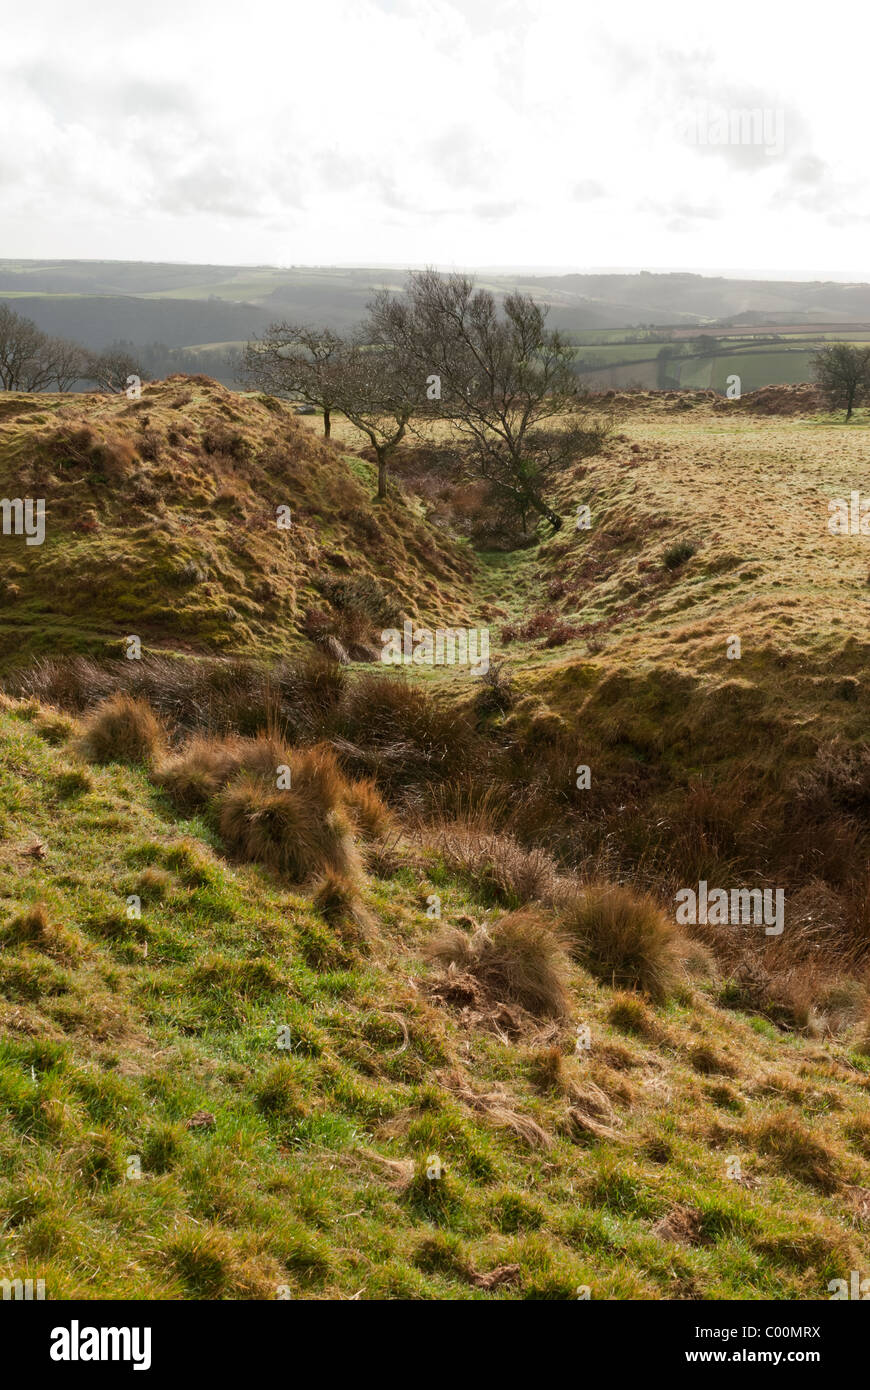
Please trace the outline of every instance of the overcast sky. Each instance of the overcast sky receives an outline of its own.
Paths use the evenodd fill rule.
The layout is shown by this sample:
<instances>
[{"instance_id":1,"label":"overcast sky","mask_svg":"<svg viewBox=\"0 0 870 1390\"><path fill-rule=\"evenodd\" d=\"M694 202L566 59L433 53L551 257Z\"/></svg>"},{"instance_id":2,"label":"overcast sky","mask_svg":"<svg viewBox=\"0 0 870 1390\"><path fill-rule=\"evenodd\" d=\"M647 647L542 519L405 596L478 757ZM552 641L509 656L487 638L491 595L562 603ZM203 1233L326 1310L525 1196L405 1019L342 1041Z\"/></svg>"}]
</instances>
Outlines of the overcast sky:
<instances>
[{"instance_id":1,"label":"overcast sky","mask_svg":"<svg viewBox=\"0 0 870 1390\"><path fill-rule=\"evenodd\" d=\"M855 0L832 0L810 12L769 0L588 5L576 0L251 0L152 0L142 7L112 0L0 2L0 257L143 259L277 264L400 263L577 268L626 267L811 272L870 279L870 169L865 118L869 25ZM734 113L755 109L765 122L738 130Z\"/></svg>"}]
</instances>

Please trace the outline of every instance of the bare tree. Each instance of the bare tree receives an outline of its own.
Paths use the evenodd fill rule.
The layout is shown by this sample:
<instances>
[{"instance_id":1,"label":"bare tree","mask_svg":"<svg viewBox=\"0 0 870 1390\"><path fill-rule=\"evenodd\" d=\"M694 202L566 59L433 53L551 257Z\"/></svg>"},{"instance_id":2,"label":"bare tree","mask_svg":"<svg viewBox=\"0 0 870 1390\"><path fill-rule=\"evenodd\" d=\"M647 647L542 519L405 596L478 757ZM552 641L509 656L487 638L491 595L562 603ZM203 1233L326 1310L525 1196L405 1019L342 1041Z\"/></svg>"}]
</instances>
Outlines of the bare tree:
<instances>
[{"instance_id":1,"label":"bare tree","mask_svg":"<svg viewBox=\"0 0 870 1390\"><path fill-rule=\"evenodd\" d=\"M359 340L343 353L340 373L336 374L337 391L336 404L349 420L368 436L376 457L378 469L377 498L385 499L390 460L406 435L415 412L420 409L426 391L415 361L384 333L384 326L378 320L377 304L373 304L369 317L359 331Z\"/></svg>"},{"instance_id":2,"label":"bare tree","mask_svg":"<svg viewBox=\"0 0 870 1390\"><path fill-rule=\"evenodd\" d=\"M33 321L17 314L4 304L0 304L0 385L8 391L38 391L51 383L52 375L46 348L49 340Z\"/></svg>"},{"instance_id":3,"label":"bare tree","mask_svg":"<svg viewBox=\"0 0 870 1390\"><path fill-rule=\"evenodd\" d=\"M331 430L331 413L338 403L339 377L343 370L348 347L344 339L328 329L284 323L272 323L261 338L248 342L243 356L241 368L242 380L252 387L273 395L299 400L321 409L323 413L324 436L329 438Z\"/></svg>"},{"instance_id":4,"label":"bare tree","mask_svg":"<svg viewBox=\"0 0 870 1390\"><path fill-rule=\"evenodd\" d=\"M404 301L383 295L379 313L406 358L415 362L420 381L436 385L428 409L452 420L466 441L473 468L524 518L533 512L545 517L558 531L563 520L543 496L548 480L571 463L600 451L610 425L590 417L587 397L575 371L573 347L559 333L546 329L547 309L521 293L507 296L500 312L492 293L475 288L472 280L460 274L445 275L429 270L411 275Z\"/></svg>"},{"instance_id":5,"label":"bare tree","mask_svg":"<svg viewBox=\"0 0 870 1390\"><path fill-rule=\"evenodd\" d=\"M78 380L88 380L88 355L79 343L61 338L47 338L44 347L45 359L51 374L50 379L60 392L68 392Z\"/></svg>"},{"instance_id":6,"label":"bare tree","mask_svg":"<svg viewBox=\"0 0 870 1390\"><path fill-rule=\"evenodd\" d=\"M138 358L125 343L114 343L99 354L88 354L85 378L97 383L103 390L117 394L123 393L127 388L129 376L134 376L142 380L147 379L146 374Z\"/></svg>"},{"instance_id":7,"label":"bare tree","mask_svg":"<svg viewBox=\"0 0 870 1390\"><path fill-rule=\"evenodd\" d=\"M846 409L846 422L851 418L854 406L864 401L870 392L870 347L860 347L844 343L833 343L824 347L810 360L817 384L831 407Z\"/></svg>"}]
</instances>

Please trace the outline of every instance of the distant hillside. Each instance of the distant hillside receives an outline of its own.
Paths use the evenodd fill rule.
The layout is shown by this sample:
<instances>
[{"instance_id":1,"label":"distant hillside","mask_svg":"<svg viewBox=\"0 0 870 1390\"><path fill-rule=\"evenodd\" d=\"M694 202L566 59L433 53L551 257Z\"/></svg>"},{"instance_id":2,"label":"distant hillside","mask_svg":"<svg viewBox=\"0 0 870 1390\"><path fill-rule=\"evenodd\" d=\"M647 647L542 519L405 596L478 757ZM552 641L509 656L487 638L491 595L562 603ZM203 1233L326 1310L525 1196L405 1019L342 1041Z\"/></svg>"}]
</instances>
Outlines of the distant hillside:
<instances>
[{"instance_id":1,"label":"distant hillside","mask_svg":"<svg viewBox=\"0 0 870 1390\"><path fill-rule=\"evenodd\" d=\"M112 342L121 340L138 344L159 342L170 348L245 340L260 333L274 315L252 304L235 304L224 301L165 299L126 296L28 295L4 300L18 313L33 320L44 332L74 340L93 350L101 350Z\"/></svg>"},{"instance_id":2,"label":"distant hillside","mask_svg":"<svg viewBox=\"0 0 870 1390\"><path fill-rule=\"evenodd\" d=\"M592 317L599 318L601 326L626 327L642 324L658 326L732 320L743 324L809 322L859 323L870 319L870 285L852 285L829 282L748 281L683 273L656 274L644 272L634 275L575 275L543 277L520 281L520 286L553 304L553 315L564 321L564 327L593 327Z\"/></svg>"},{"instance_id":3,"label":"distant hillside","mask_svg":"<svg viewBox=\"0 0 870 1390\"><path fill-rule=\"evenodd\" d=\"M303 318L344 330L359 320L374 289L385 286L400 290L405 272L387 268L296 267L292 268L63 261L53 262L0 260L0 298L34 319L44 330L74 337L97 349L120 337L139 343L158 341L173 347L246 340L274 317ZM870 284L744 280L679 273L532 275L501 275L485 272L477 278L498 294L522 289L550 305L552 324L574 334L596 329L724 323L759 324L856 324L870 321Z\"/></svg>"}]
</instances>

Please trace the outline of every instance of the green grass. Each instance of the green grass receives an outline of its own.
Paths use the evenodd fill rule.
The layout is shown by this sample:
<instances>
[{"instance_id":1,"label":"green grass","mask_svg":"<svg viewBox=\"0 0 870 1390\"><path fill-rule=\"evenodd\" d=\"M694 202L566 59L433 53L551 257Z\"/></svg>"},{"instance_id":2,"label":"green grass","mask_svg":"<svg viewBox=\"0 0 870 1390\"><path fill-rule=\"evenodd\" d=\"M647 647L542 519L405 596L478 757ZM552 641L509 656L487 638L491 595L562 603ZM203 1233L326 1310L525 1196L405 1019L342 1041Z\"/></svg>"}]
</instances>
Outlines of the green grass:
<instances>
[{"instance_id":1,"label":"green grass","mask_svg":"<svg viewBox=\"0 0 870 1390\"><path fill-rule=\"evenodd\" d=\"M843 1216L850 1186L870 1186L870 1164L851 1138L866 1106L866 1077L851 1066L843 1043L811 1044L753 1026L698 992L650 1013L658 1042L628 1032L610 991L576 969L571 983L575 1015L593 1028L593 1047L580 1063L571 1062L573 1022L558 1043L569 1065L611 1097L614 1139L571 1136L564 1097L540 1092L533 1080L534 1035L514 1040L466 1027L452 1009L426 1002L421 947L431 928L423 908L428 884L412 874L370 883L366 896L379 925L375 954L325 966L309 964L311 934L331 935L304 894L223 859L202 823L177 820L141 771L117 766L88 770L82 782L66 747L43 740L32 706L0 711L0 800L3 876L0 935L26 906L40 900L64 934L61 945L6 942L0 950L0 1273L46 1279L47 1297L274 1298L285 1287L294 1297L571 1298L586 1284L594 1297L810 1298L823 1296L827 1280L867 1264L867 1235ZM501 1091L503 1104L540 1125L548 1147L536 1150L460 1097L453 1077L475 1092ZM732 1059L731 1104L723 1108L719 1078L700 1075L692 1061L698 1040ZM811 1133L833 1175L823 1191L802 1169ZM479 911L467 889L439 877L446 912ZM507 1264L519 1270L487 1292L477 1276ZM748 1186L726 1177L727 1156L739 1156ZM670 1233L682 1209L690 1211L686 1238ZM142 918L127 919L130 894L141 897ZM443 1163L441 1180L425 1176L433 1154ZM207 1127L187 1127L201 1110L215 1117ZM276 1046L281 1025L289 1029L290 1049ZM44 857L25 853L38 838Z\"/></svg>"},{"instance_id":2,"label":"green grass","mask_svg":"<svg viewBox=\"0 0 870 1390\"><path fill-rule=\"evenodd\" d=\"M227 860L207 818L181 819L141 768L81 766L72 750L72 721L12 701L0 708L0 1277L45 1278L48 1298L303 1298L570 1299L586 1284L595 1298L816 1299L870 1256L858 1195L870 1186L870 1149L863 1126L870 1076L854 1023L821 1040L751 1014L733 979L692 975L661 1007L619 994L572 966L570 1018L545 1030L494 1031L427 993L428 897L440 894L445 920L493 921L497 910L485 875L454 872L406 833L389 878L368 874L362 897L375 929L366 955L314 910L312 889ZM354 454L322 453L301 425L255 401L195 385L190 403L170 407L165 387L149 392L145 407L162 438L179 422L191 425L191 448L166 445L165 516L159 527L129 515L128 489L79 478L99 525L80 532L72 508L36 557L3 540L4 581L18 588L0 626L5 661L66 649L100 653L131 628L163 648L276 654L294 640L315 569L394 577L420 616L489 621L494 655L514 666L518 702L484 729L505 743L530 783L547 748L566 751L559 788L583 753L599 784L649 796L647 821L621 792L582 826L632 863L672 865L684 808L711 817L694 783L740 772L734 839L759 850L748 794L807 763L825 737L866 738L865 656L848 615L863 610L867 561L862 537L831 541L824 526L826 500L859 485L864 436L831 420L766 419L638 401L603 454L564 479L557 495L566 526L532 550L469 556L467 546L434 536L421 507L370 506L371 466ZM221 515L209 493L221 470L202 451L203 432L217 411L250 441L253 462L240 469L238 513ZM6 485L44 460L37 443L65 401L46 398L38 421L0 420ZM578 1094L605 1096L607 1136L571 1121L569 1093L540 1087L541 1055L554 1045ZM268 554L256 496L283 500L289 480L300 526L289 556ZM215 550L210 592L166 591L167 567L209 543ZM501 633L544 610L573 629L563 644L546 647L546 632L505 641ZM455 671L418 669L413 677L467 709L470 683ZM138 434L138 416L119 400L92 411L105 433ZM28 935L21 922L42 902L51 931ZM255 596L271 566L279 572L275 607ZM593 531L575 532L570 521L579 502L592 506ZM281 473L261 461L275 432L284 449ZM725 661L724 638L742 633L742 661ZM574 1057L579 1025L590 1026L592 1049ZM696 548L671 570L666 558L677 545ZM75 496L64 470L56 470L59 496ZM214 1124L187 1126L203 1110ZM649 824L665 825L656 849ZM426 1176L435 1155L443 1177Z\"/></svg>"},{"instance_id":3,"label":"green grass","mask_svg":"<svg viewBox=\"0 0 870 1390\"><path fill-rule=\"evenodd\" d=\"M720 353L710 357L699 357L679 365L680 386L685 389L698 388L712 388L724 394L728 375L739 375L743 394L770 384L797 383L813 380L810 360L813 352L796 349L767 349L760 347L733 353Z\"/></svg>"}]
</instances>

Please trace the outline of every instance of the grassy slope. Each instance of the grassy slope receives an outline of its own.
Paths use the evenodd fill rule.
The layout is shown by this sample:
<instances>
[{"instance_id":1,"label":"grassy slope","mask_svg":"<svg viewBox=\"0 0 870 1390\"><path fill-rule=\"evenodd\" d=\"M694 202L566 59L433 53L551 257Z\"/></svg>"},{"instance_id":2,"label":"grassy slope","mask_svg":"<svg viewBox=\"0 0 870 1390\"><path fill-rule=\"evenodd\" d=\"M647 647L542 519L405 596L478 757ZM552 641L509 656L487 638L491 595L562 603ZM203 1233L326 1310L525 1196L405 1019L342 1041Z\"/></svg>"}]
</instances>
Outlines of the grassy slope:
<instances>
[{"instance_id":1,"label":"grassy slope","mask_svg":"<svg viewBox=\"0 0 870 1390\"><path fill-rule=\"evenodd\" d=\"M361 459L344 459L302 427L282 404L233 394L205 378L179 378L145 387L140 401L100 396L5 396L0 404L0 497L45 497L47 536L43 547L26 547L22 538L0 536L0 665L70 650L104 654L134 632L146 648L279 655L299 640L298 622L306 606L321 601L312 586L313 575L374 574L417 612L441 613L449 602L456 622L464 621L472 557L394 500L371 508L371 470ZM277 529L276 507L291 506L293 529Z\"/></svg>"},{"instance_id":2,"label":"grassy slope","mask_svg":"<svg viewBox=\"0 0 870 1390\"><path fill-rule=\"evenodd\" d=\"M569 518L582 503L591 508L592 529L576 530L570 522L528 558L499 557L490 591L514 623L522 625L535 610L554 614L569 629L564 643L548 650L545 632L538 639L512 641L505 649L527 687L545 695L580 730L597 700L643 744L654 738L659 745L691 723L707 763L727 753L738 723L772 724L799 753L835 733L859 738L870 714L870 691L862 679L868 654L866 537L830 535L828 502L860 487L867 427L812 419L761 419L702 406L686 412L658 404L625 419L606 456L581 469L561 489L562 512ZM663 563L666 550L684 540L697 548L692 558L672 572ZM728 639L741 638L741 659L728 659Z\"/></svg>"},{"instance_id":3,"label":"grassy slope","mask_svg":"<svg viewBox=\"0 0 870 1390\"><path fill-rule=\"evenodd\" d=\"M594 1297L825 1297L827 1280L867 1266L866 1189L870 1187L866 1062L843 1038L817 1042L718 1006L720 985L704 976L658 1010L615 995L577 969L573 981L575 1017L556 1040L569 1059L574 1028L589 1023L593 1049L574 1064L580 1084L596 1083L614 1108L612 1138L570 1137L564 1096L542 1094L533 1082L546 1031L514 1040L470 1029L450 1009L426 1001L427 894L439 892L447 919L489 911L434 864L425 872L411 856L389 880L371 877L365 894L380 927L371 957L360 957L314 911L310 897L272 882L261 870L228 864L202 821L181 822L143 774L118 767L82 772L65 742L68 728L33 705L0 710L0 1256L3 1274L46 1278L49 1295L273 1297L286 1284L296 1296L573 1297L588 1284ZM219 616L228 596L250 591L250 574L228 580L223 560L241 528L254 554L251 573L273 566L295 595L305 594L313 564L339 548L386 579L391 568L433 622L489 608L516 623L541 606L578 630L562 647L522 638L506 647L533 705L541 703L600 749L669 764L674 774L727 767L749 753L806 757L822 736L863 737L867 694L844 678L860 673L867 650L858 614L867 566L861 538L829 537L826 501L859 485L863 429L646 404L620 426L625 437L567 483L561 504L592 508L591 532L567 530L535 551L484 557L475 587L449 569L435 593L411 544L433 531L406 511L396 521L398 544L380 559L357 529L336 519L352 477L333 453L317 451L295 421L280 419L312 519L302 518L307 548L277 563L249 492L225 518L213 503L226 464L200 452L203 426L239 399L195 383L183 409L153 392L147 414L163 435L180 412L194 427L184 504L166 495L159 526L174 551L191 536L218 553L218 589L205 597L225 649L275 651L290 630L253 599L245 628ZM7 656L57 643L97 651L142 618L128 576L100 607L114 567L155 565L155 523L140 547L111 490L88 474L74 478L98 519L76 552L68 537L37 561L50 566L51 589L25 572L4 573L20 594L4 611ZM152 645L193 646L204 620L181 596L142 630ZM52 430L54 404L24 431L19 416L1 425L9 479L36 465L25 444L36 430ZM255 459L278 427L264 406L250 402L223 419L249 439ZM45 943L17 942L11 925L29 903L42 900L60 933ZM138 431L138 413L123 399L99 408L106 434ZM460 1094L501 1092L501 1108L536 1122L546 1138ZM697 555L673 575L661 566L664 549L691 538ZM199 1109L215 1114L215 1128L188 1130L185 1123ZM725 661L725 637L739 632L742 662ZM81 586L103 564L81 624ZM142 921L127 922L126 895L140 893ZM446 1164L446 1179L424 1177L429 1155ZM277 1026L288 1023L295 1049L276 1048ZM486 1272L519 1266L489 1293ZM127 1155L139 1155L141 1181L125 1178ZM727 1177L726 1158L736 1155L745 1182Z\"/></svg>"},{"instance_id":4,"label":"grassy slope","mask_svg":"<svg viewBox=\"0 0 870 1390\"><path fill-rule=\"evenodd\" d=\"M298 1297L359 1296L572 1298L586 1284L594 1297L820 1297L830 1279L866 1266L870 1251L859 1212L870 1178L865 1066L840 1043L810 1043L716 1006L714 984L699 979L659 1011L615 995L578 970L573 979L576 1019L563 1030L562 1050L570 1056L574 1023L590 1025L593 1047L575 1064L581 1084L594 1080L615 1107L612 1138L569 1138L563 1097L541 1094L532 1081L534 1057L552 1037L516 1040L468 1030L448 1009L426 1002L419 946L431 927L421 904L438 887L448 916L481 910L441 874L427 881L408 868L366 890L381 925L371 958L357 957L313 913L310 901L250 868L232 867L211 847L205 825L178 821L141 773L116 766L80 773L64 742L64 723L29 705L11 705L0 717L2 1063L0 1073L0 1271L46 1280L48 1297L275 1297L282 1284ZM462 1088L501 1095L501 1103L542 1130L538 1148L457 1094ZM24 906L41 899L60 934L49 943L17 944L9 925ZM520 1266L488 1293L480 1276L507 1265ZM131 892L142 896L142 920L127 922L124 903ZM215 1116L213 1129L186 1129L186 1120L203 1109ZM441 1182L426 1179L425 1164L436 1153L446 1167ZM290 1025L293 1051L276 1048L280 1024ZM738 1156L743 1181L729 1180L725 1160ZM141 1179L126 1177L129 1155L141 1157Z\"/></svg>"},{"instance_id":5,"label":"grassy slope","mask_svg":"<svg viewBox=\"0 0 870 1390\"><path fill-rule=\"evenodd\" d=\"M478 611L493 612L493 655L510 660L522 687L543 697L581 733L598 695L612 717L633 725L641 746L651 738L655 721L658 742L698 713L701 701L720 706L724 716L707 734L722 733L724 754L734 734L734 721L756 715L793 735L799 752L836 733L858 738L870 715L870 690L862 680L870 632L865 616L868 570L867 538L830 535L828 502L861 487L867 424L862 411L848 427L835 418L765 418L699 397L689 410L674 395L640 396L625 410L603 455L573 470L557 492L565 527L531 550L483 555L475 584ZM565 640L548 647L546 628L536 637L503 640L503 623L521 627L538 612L566 625ZM671 572L663 563L667 548L683 540L697 547L689 561ZM572 521L580 504L591 507L591 530L577 530ZM361 443L356 431L339 421L336 435L351 448ZM741 637L741 659L727 659L727 641L733 634ZM662 684L672 686L670 702L663 702Z\"/></svg>"}]
</instances>

